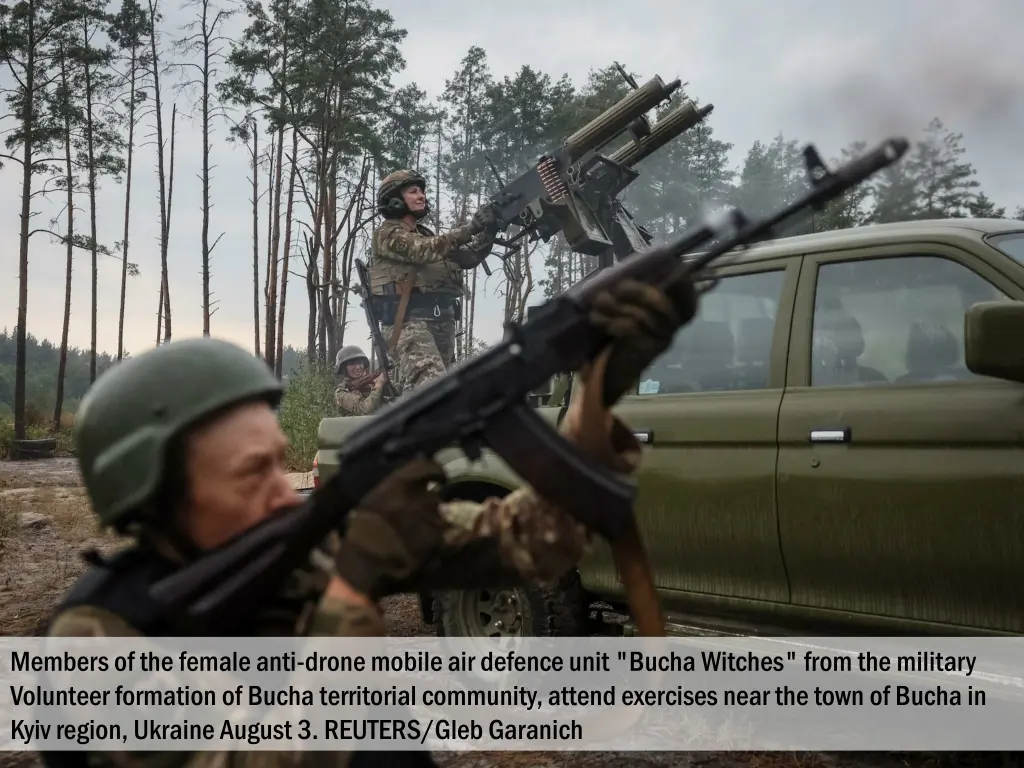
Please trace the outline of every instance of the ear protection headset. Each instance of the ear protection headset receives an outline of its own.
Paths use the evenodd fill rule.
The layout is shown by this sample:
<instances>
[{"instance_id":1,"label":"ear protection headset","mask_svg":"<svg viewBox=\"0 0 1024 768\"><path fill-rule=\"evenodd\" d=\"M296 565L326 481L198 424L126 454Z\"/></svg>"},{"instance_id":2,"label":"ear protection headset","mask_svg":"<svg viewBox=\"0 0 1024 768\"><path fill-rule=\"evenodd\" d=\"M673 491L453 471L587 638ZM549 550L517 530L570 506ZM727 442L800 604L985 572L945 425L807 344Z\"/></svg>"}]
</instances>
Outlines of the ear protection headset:
<instances>
[{"instance_id":1,"label":"ear protection headset","mask_svg":"<svg viewBox=\"0 0 1024 768\"><path fill-rule=\"evenodd\" d=\"M402 193L408 186L417 185L421 182L413 180L408 183L395 189L395 190L389 193L389 197L385 200L379 201L376 207L378 213L385 218L399 218L410 213L409 209L404 200ZM414 214L418 219L422 218L428 214L430 210L429 201L425 201L425 205L423 210Z\"/></svg>"}]
</instances>

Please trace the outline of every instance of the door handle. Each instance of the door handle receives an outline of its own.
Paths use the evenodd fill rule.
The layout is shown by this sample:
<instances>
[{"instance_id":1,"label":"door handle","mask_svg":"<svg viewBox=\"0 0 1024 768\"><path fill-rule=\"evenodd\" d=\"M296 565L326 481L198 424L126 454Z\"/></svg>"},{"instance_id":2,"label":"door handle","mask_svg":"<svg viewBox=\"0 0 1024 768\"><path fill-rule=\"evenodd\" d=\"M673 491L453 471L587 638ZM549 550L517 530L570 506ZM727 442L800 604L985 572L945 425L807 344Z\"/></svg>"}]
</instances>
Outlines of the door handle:
<instances>
[{"instance_id":1,"label":"door handle","mask_svg":"<svg viewBox=\"0 0 1024 768\"><path fill-rule=\"evenodd\" d=\"M838 428L829 428L813 429L810 431L809 440L813 443L848 443L851 439L851 430L848 426Z\"/></svg>"},{"instance_id":2,"label":"door handle","mask_svg":"<svg viewBox=\"0 0 1024 768\"><path fill-rule=\"evenodd\" d=\"M640 444L653 444L653 432L650 430L641 430L633 432L633 435Z\"/></svg>"}]
</instances>

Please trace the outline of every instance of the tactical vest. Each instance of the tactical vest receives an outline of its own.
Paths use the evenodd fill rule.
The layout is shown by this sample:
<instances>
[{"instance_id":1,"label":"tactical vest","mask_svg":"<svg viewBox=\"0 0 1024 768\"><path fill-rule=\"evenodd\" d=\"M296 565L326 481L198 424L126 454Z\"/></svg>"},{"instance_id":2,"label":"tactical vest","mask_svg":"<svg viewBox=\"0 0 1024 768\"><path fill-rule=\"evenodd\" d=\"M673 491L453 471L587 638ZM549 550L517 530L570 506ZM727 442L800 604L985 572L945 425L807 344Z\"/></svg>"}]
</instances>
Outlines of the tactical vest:
<instances>
[{"instance_id":1,"label":"tactical vest","mask_svg":"<svg viewBox=\"0 0 1024 768\"><path fill-rule=\"evenodd\" d=\"M405 228L405 224L400 220L393 219L384 221L375 231L373 236L372 263L368 268L371 285L371 292L376 295L392 295L397 293L399 285L411 274L414 278L414 288L424 293L441 293L459 297L464 295L462 270L446 259L425 264L415 265L389 258L388 250L381 245L384 236L390 231L397 227ZM416 233L426 237L431 237L435 234L427 227L417 224Z\"/></svg>"},{"instance_id":2,"label":"tactical vest","mask_svg":"<svg viewBox=\"0 0 1024 768\"><path fill-rule=\"evenodd\" d=\"M88 571L74 584L53 614L53 618L74 607L85 606L100 608L119 617L143 635L151 637L187 636L163 618L158 605L150 598L149 587L175 570L175 564L152 551L131 547L105 559L96 559ZM428 751L405 751L385 752L355 751L346 768L439 768ZM48 751L38 753L46 768L91 768L88 751ZM235 627L230 636L251 636L251 627L243 624Z\"/></svg>"}]
</instances>

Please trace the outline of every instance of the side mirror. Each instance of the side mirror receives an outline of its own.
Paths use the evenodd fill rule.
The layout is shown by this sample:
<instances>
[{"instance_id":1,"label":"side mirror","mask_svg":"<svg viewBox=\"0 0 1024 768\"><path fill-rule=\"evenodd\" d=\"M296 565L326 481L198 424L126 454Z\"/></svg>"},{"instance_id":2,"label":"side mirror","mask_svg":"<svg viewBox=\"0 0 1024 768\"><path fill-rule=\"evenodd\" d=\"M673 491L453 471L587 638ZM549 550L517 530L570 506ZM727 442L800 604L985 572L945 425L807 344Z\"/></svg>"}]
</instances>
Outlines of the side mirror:
<instances>
[{"instance_id":1,"label":"side mirror","mask_svg":"<svg viewBox=\"0 0 1024 768\"><path fill-rule=\"evenodd\" d=\"M1012 301L989 301L973 304L965 315L964 337L965 347L965 361L969 370L975 374L1024 383L1024 345L1019 340L1024 337L1024 302Z\"/></svg>"}]
</instances>

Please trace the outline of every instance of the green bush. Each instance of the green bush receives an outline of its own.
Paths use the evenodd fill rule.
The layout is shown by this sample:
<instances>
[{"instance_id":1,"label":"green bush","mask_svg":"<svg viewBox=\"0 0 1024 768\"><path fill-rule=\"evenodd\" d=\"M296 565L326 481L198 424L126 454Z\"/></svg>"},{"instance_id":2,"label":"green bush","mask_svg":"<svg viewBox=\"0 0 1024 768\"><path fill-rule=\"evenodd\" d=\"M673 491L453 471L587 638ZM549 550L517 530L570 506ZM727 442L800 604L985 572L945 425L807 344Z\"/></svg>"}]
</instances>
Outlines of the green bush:
<instances>
[{"instance_id":1,"label":"green bush","mask_svg":"<svg viewBox=\"0 0 1024 768\"><path fill-rule=\"evenodd\" d=\"M317 448L317 436L320 420L335 414L336 408L334 397L335 380L331 369L321 364L312 365L305 361L300 361L297 367L289 376L279 415L282 428L289 440L287 459L291 471L310 471Z\"/></svg>"}]
</instances>

